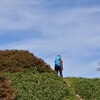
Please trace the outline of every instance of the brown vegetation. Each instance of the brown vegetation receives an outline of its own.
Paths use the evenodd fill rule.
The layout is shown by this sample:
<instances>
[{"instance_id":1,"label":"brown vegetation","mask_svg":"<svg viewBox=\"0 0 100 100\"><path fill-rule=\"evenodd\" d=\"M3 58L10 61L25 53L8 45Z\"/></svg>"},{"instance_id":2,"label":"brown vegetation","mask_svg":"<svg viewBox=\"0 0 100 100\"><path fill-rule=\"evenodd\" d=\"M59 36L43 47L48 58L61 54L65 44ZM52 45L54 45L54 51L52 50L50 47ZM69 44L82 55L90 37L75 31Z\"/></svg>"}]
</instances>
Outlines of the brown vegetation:
<instances>
[{"instance_id":1,"label":"brown vegetation","mask_svg":"<svg viewBox=\"0 0 100 100\"><path fill-rule=\"evenodd\" d=\"M18 50L1 50L0 53L0 71L7 71L14 72L23 71L30 68L34 67L38 70L37 71L41 73L42 72L53 72L53 71L48 64L45 63L42 59L38 58L35 56L34 55L34 54L28 52L30 51Z\"/></svg>"},{"instance_id":2,"label":"brown vegetation","mask_svg":"<svg viewBox=\"0 0 100 100\"><path fill-rule=\"evenodd\" d=\"M20 50L0 50L0 100L14 100L15 96L16 96L17 90L12 87L11 84L10 80L6 78L3 74L6 72L19 72L28 71L26 70L34 68L38 71L37 72L41 73L46 72L51 72L49 73L53 72L54 74L54 72L50 67L49 65L45 63L42 59L38 58L31 53L28 52L30 51Z\"/></svg>"},{"instance_id":3,"label":"brown vegetation","mask_svg":"<svg viewBox=\"0 0 100 100\"><path fill-rule=\"evenodd\" d=\"M14 100L15 96L15 95L17 92L18 91L12 88L10 83L8 79L6 79L1 73L0 76L0 100Z\"/></svg>"}]
</instances>

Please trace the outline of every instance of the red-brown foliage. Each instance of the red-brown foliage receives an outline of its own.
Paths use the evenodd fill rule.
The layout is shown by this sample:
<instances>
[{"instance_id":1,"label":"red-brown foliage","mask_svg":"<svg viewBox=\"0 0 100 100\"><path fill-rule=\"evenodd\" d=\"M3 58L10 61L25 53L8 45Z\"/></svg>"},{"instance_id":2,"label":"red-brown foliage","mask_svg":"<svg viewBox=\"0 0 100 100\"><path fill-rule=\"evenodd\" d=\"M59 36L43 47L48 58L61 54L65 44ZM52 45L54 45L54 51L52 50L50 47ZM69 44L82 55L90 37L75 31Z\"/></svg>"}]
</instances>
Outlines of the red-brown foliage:
<instances>
[{"instance_id":1,"label":"red-brown foliage","mask_svg":"<svg viewBox=\"0 0 100 100\"><path fill-rule=\"evenodd\" d=\"M0 100L14 100L15 96L16 96L17 90L13 89L10 84L10 83L4 76L0 74Z\"/></svg>"},{"instance_id":2,"label":"red-brown foliage","mask_svg":"<svg viewBox=\"0 0 100 100\"><path fill-rule=\"evenodd\" d=\"M5 72L14 72L27 71L27 69L33 69L31 68L35 69L33 68L38 69L36 70L40 73L44 72L48 72L52 73L51 72L55 73L50 67L50 65L49 65L42 60L43 59L38 58L28 51L22 50L0 50L0 73L1 73L3 74L0 74L0 100L14 100L14 99L16 96L17 90L11 87L10 80L9 80L3 76L4 71Z\"/></svg>"},{"instance_id":3,"label":"red-brown foliage","mask_svg":"<svg viewBox=\"0 0 100 100\"><path fill-rule=\"evenodd\" d=\"M34 54L28 52L30 51L18 50L1 50L0 53L0 71L7 71L14 72L23 71L32 67L36 67L38 72L41 72L39 73L44 72L54 72L50 67L50 65L46 64L42 59L38 58L35 56L34 55Z\"/></svg>"}]
</instances>

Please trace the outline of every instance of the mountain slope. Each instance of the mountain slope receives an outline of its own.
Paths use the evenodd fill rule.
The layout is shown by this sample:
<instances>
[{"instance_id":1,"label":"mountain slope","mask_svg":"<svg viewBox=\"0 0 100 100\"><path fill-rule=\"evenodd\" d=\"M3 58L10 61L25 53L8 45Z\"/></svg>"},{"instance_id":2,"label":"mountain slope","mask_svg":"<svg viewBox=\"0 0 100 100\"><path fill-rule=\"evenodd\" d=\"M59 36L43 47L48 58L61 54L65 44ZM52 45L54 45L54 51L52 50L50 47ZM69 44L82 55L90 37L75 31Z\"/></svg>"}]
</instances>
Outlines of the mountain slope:
<instances>
[{"instance_id":1,"label":"mountain slope","mask_svg":"<svg viewBox=\"0 0 100 100\"><path fill-rule=\"evenodd\" d=\"M8 97L12 97L13 98L9 98L9 100L19 100L23 99L28 100L65 100L71 97L72 95L71 91L70 90L66 84L61 77L59 77L54 73L56 72L52 70L49 65L45 63L42 59L38 58L31 53L27 51L21 50L4 50L0 51L0 78L3 79L2 84L1 86L0 84L0 99L4 100L8 100L8 98ZM4 84L7 83L6 85ZM8 90L9 88L9 92Z\"/></svg>"},{"instance_id":2,"label":"mountain slope","mask_svg":"<svg viewBox=\"0 0 100 100\"><path fill-rule=\"evenodd\" d=\"M98 78L93 79L85 78L64 78L58 77L55 73L55 71L50 68L50 66L41 59L37 57L33 54L27 51L23 50L1 50L0 53L0 100L41 100L100 100L100 79Z\"/></svg>"},{"instance_id":3,"label":"mountain slope","mask_svg":"<svg viewBox=\"0 0 100 100\"><path fill-rule=\"evenodd\" d=\"M22 50L0 50L0 71L8 71L13 72L24 71L31 68L35 67L36 68L38 72L42 73L43 72L54 72L50 67L50 65L49 65L42 60L43 59L38 58L33 54L28 51Z\"/></svg>"}]
</instances>

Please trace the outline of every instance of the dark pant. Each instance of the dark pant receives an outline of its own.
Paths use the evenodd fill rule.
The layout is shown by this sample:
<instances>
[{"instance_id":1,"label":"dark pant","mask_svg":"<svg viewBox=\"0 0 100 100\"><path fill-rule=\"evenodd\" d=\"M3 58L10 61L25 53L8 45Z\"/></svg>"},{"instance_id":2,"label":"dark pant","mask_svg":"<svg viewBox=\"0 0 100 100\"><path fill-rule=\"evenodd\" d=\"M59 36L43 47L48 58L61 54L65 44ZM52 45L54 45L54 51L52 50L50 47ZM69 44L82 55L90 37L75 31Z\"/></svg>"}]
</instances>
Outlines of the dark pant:
<instances>
[{"instance_id":1,"label":"dark pant","mask_svg":"<svg viewBox=\"0 0 100 100\"><path fill-rule=\"evenodd\" d=\"M61 66L59 66L55 64L55 70L58 76L58 72L59 72L61 77L63 77L62 73L62 69Z\"/></svg>"}]
</instances>

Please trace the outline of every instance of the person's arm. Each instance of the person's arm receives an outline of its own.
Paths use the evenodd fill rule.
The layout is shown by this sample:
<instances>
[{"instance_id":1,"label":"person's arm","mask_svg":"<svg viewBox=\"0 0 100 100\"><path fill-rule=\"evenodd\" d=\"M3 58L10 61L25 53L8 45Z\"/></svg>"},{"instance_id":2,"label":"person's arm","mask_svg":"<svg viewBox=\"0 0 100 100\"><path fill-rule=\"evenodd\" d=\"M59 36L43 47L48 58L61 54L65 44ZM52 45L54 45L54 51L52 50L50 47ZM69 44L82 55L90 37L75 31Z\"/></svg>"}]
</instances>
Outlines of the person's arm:
<instances>
[{"instance_id":1,"label":"person's arm","mask_svg":"<svg viewBox=\"0 0 100 100\"><path fill-rule=\"evenodd\" d=\"M61 58L61 68L63 71L63 62Z\"/></svg>"}]
</instances>

